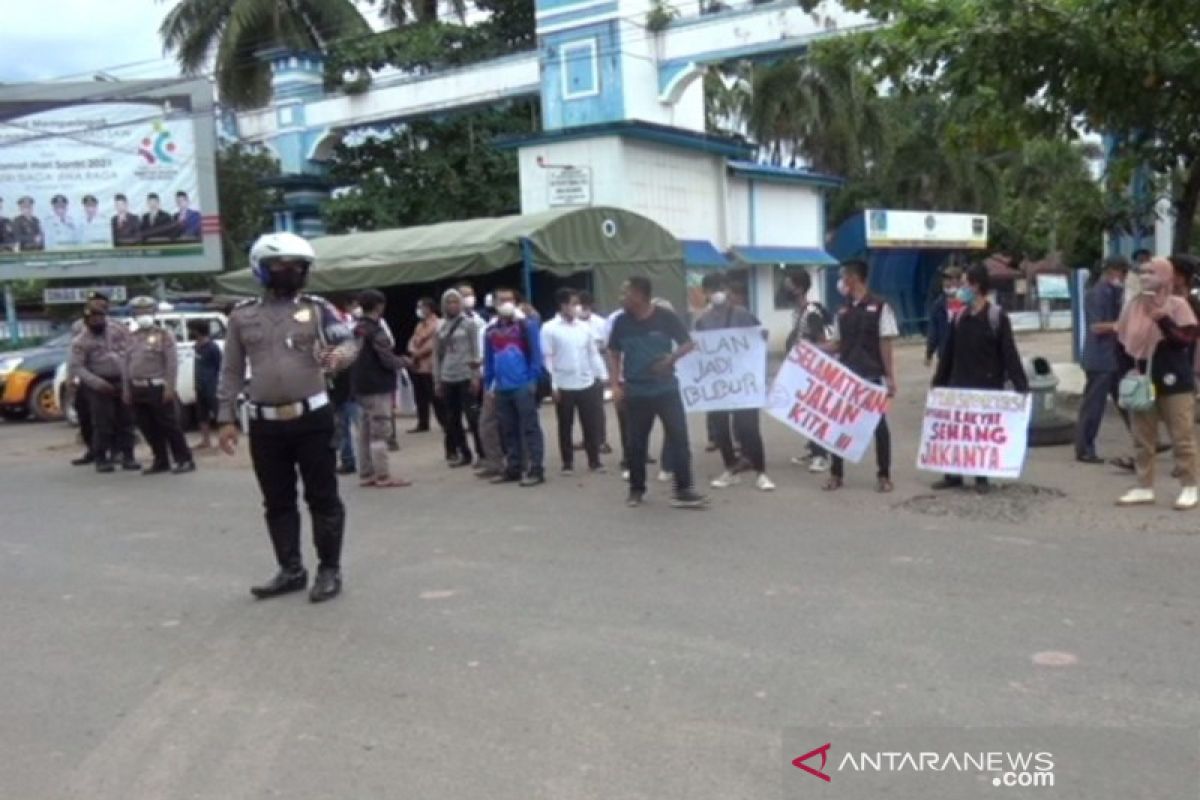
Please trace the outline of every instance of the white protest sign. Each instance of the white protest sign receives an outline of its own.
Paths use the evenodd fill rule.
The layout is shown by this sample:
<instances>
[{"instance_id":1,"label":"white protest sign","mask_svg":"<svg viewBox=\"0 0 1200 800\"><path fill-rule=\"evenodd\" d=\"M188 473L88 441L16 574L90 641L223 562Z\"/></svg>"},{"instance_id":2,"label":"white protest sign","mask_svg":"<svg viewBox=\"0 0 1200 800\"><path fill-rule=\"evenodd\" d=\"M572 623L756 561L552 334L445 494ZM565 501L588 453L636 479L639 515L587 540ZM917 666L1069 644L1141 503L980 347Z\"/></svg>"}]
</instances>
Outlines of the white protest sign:
<instances>
[{"instance_id":1,"label":"white protest sign","mask_svg":"<svg viewBox=\"0 0 1200 800\"><path fill-rule=\"evenodd\" d=\"M927 398L921 442L917 460L918 469L934 472L976 477L1018 478L1022 470L1027 448L1027 432L1031 408L1029 396L1013 392L940 388L931 390Z\"/></svg>"},{"instance_id":2,"label":"white protest sign","mask_svg":"<svg viewBox=\"0 0 1200 800\"><path fill-rule=\"evenodd\" d=\"M833 358L802 340L788 355L776 376L770 392L769 413L810 440L856 464L861 460L889 403L886 388L868 381L848 370Z\"/></svg>"},{"instance_id":3,"label":"white protest sign","mask_svg":"<svg viewBox=\"0 0 1200 800\"><path fill-rule=\"evenodd\" d=\"M676 374L685 411L692 412L763 408L766 401L766 375L767 347L762 327L746 327L692 332L692 339L697 345L693 351L679 360L676 365Z\"/></svg>"}]
</instances>

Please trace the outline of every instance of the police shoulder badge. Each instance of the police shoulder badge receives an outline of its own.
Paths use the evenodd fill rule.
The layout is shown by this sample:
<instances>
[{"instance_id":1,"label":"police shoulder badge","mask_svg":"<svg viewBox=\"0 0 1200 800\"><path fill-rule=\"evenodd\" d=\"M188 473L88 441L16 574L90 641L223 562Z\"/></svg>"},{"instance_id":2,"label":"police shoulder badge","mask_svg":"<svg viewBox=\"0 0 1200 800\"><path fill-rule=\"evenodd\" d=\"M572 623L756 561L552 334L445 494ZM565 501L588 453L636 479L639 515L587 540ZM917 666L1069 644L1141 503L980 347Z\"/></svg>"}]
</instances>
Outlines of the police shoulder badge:
<instances>
[{"instance_id":1,"label":"police shoulder badge","mask_svg":"<svg viewBox=\"0 0 1200 800\"><path fill-rule=\"evenodd\" d=\"M293 317L297 322L306 323L312 320L312 311L308 308L304 308L297 310L293 315Z\"/></svg>"}]
</instances>

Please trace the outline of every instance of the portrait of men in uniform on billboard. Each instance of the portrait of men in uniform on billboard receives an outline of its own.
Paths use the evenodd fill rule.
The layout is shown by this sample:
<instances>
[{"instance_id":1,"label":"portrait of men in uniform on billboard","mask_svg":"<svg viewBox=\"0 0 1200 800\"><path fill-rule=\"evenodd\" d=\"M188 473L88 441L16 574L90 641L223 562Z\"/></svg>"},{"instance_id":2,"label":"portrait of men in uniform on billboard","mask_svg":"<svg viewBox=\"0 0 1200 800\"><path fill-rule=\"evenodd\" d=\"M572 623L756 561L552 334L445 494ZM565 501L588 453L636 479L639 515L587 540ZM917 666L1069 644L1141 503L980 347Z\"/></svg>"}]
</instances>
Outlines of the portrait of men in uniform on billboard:
<instances>
[{"instance_id":1,"label":"portrait of men in uniform on billboard","mask_svg":"<svg viewBox=\"0 0 1200 800\"><path fill-rule=\"evenodd\" d=\"M32 197L24 196L18 200L19 215L13 220L13 234L17 251L39 251L44 249L45 241L40 221L34 214L34 201Z\"/></svg>"},{"instance_id":2,"label":"portrait of men in uniform on billboard","mask_svg":"<svg viewBox=\"0 0 1200 800\"><path fill-rule=\"evenodd\" d=\"M98 199L92 195L85 195L82 200L84 215L80 224L80 244L86 248L107 248L112 246L113 232L110 221L100 214Z\"/></svg>"},{"instance_id":3,"label":"portrait of men in uniform on billboard","mask_svg":"<svg viewBox=\"0 0 1200 800\"><path fill-rule=\"evenodd\" d=\"M4 203L3 198L0 198L0 252L12 252L15 242L11 220L4 214Z\"/></svg>"},{"instance_id":4,"label":"portrait of men in uniform on billboard","mask_svg":"<svg viewBox=\"0 0 1200 800\"><path fill-rule=\"evenodd\" d=\"M189 241L197 241L201 240L202 222L202 217L200 212L190 207L190 198L186 192L180 191L176 195L177 212L176 217L176 226L175 230L177 239Z\"/></svg>"},{"instance_id":5,"label":"portrait of men in uniform on billboard","mask_svg":"<svg viewBox=\"0 0 1200 800\"><path fill-rule=\"evenodd\" d=\"M141 235L143 243L149 244L170 242L174 231L175 221L170 214L161 208L161 202L159 197L156 193L152 193L147 196L147 211L141 218Z\"/></svg>"},{"instance_id":6,"label":"portrait of men in uniform on billboard","mask_svg":"<svg viewBox=\"0 0 1200 800\"><path fill-rule=\"evenodd\" d=\"M69 210L69 202L66 196L60 194L54 196L51 201L52 213L45 223L45 243L46 249L67 249L78 248L80 239L78 224L71 216Z\"/></svg>"},{"instance_id":7,"label":"portrait of men in uniform on billboard","mask_svg":"<svg viewBox=\"0 0 1200 800\"><path fill-rule=\"evenodd\" d=\"M141 242L141 220L129 210L127 197L123 194L118 194L113 198L116 212L111 219L111 233L114 244L118 247L138 246Z\"/></svg>"}]
</instances>

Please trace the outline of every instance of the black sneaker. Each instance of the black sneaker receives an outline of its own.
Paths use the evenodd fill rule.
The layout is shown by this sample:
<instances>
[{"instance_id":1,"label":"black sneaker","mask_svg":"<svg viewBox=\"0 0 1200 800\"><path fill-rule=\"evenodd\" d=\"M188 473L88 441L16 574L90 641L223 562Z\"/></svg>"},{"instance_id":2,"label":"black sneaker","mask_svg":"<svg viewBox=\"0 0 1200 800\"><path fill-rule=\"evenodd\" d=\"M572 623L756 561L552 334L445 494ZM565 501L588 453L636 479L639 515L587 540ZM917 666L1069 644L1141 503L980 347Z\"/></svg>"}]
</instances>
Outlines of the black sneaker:
<instances>
[{"instance_id":1,"label":"black sneaker","mask_svg":"<svg viewBox=\"0 0 1200 800\"><path fill-rule=\"evenodd\" d=\"M147 476L170 473L171 469L169 465L160 463L155 463L142 471L142 474Z\"/></svg>"},{"instance_id":2,"label":"black sneaker","mask_svg":"<svg viewBox=\"0 0 1200 800\"><path fill-rule=\"evenodd\" d=\"M588 467L589 471L594 474L607 474L607 468L602 464L595 464Z\"/></svg>"},{"instance_id":3,"label":"black sneaker","mask_svg":"<svg viewBox=\"0 0 1200 800\"><path fill-rule=\"evenodd\" d=\"M121 466L122 470L132 472L136 471L141 472L142 468L141 464L132 458L127 458L121 462Z\"/></svg>"},{"instance_id":4,"label":"black sneaker","mask_svg":"<svg viewBox=\"0 0 1200 800\"><path fill-rule=\"evenodd\" d=\"M196 471L196 464L192 461L187 461L176 465L172 471L176 475L191 473Z\"/></svg>"},{"instance_id":5,"label":"black sneaker","mask_svg":"<svg viewBox=\"0 0 1200 800\"><path fill-rule=\"evenodd\" d=\"M95 463L95 458L91 452L87 452L80 457L71 461L71 465L76 466L83 466Z\"/></svg>"},{"instance_id":6,"label":"black sneaker","mask_svg":"<svg viewBox=\"0 0 1200 800\"><path fill-rule=\"evenodd\" d=\"M106 474L115 472L115 466L110 462L104 461L102 462L96 462L95 468L97 473L101 473Z\"/></svg>"},{"instance_id":7,"label":"black sneaker","mask_svg":"<svg viewBox=\"0 0 1200 800\"><path fill-rule=\"evenodd\" d=\"M564 465L561 470L561 474L565 476L570 476L574 474L574 470L573 465Z\"/></svg>"},{"instance_id":8,"label":"black sneaker","mask_svg":"<svg viewBox=\"0 0 1200 800\"><path fill-rule=\"evenodd\" d=\"M640 492L630 491L625 502L628 507L633 508L640 506L644 500L644 493Z\"/></svg>"},{"instance_id":9,"label":"black sneaker","mask_svg":"<svg viewBox=\"0 0 1200 800\"><path fill-rule=\"evenodd\" d=\"M343 464L337 469L337 473L341 475L352 475L357 473L357 467L353 464Z\"/></svg>"},{"instance_id":10,"label":"black sneaker","mask_svg":"<svg viewBox=\"0 0 1200 800\"><path fill-rule=\"evenodd\" d=\"M707 505L708 499L704 496L697 493L693 490L685 490L675 495L672 501L673 508L688 509L702 508Z\"/></svg>"},{"instance_id":11,"label":"black sneaker","mask_svg":"<svg viewBox=\"0 0 1200 800\"><path fill-rule=\"evenodd\" d=\"M504 472L491 479L490 483L494 484L517 483L521 482L522 478L519 474Z\"/></svg>"}]
</instances>

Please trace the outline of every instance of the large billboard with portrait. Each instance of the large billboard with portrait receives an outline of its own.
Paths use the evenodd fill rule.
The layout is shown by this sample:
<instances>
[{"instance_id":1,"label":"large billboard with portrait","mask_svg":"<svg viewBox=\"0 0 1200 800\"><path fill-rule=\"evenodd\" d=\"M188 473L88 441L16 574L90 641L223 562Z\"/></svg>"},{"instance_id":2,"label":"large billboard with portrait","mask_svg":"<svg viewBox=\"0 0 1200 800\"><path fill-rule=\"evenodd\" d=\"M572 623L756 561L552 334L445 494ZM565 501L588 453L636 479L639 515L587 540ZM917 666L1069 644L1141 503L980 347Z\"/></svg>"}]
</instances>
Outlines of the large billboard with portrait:
<instances>
[{"instance_id":1,"label":"large billboard with portrait","mask_svg":"<svg viewBox=\"0 0 1200 800\"><path fill-rule=\"evenodd\" d=\"M75 278L215 271L221 268L220 224L215 183L215 133L211 84L203 80L104 82L88 84L21 84L0 86L0 281L12 278Z\"/></svg>"}]
</instances>

